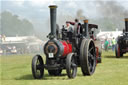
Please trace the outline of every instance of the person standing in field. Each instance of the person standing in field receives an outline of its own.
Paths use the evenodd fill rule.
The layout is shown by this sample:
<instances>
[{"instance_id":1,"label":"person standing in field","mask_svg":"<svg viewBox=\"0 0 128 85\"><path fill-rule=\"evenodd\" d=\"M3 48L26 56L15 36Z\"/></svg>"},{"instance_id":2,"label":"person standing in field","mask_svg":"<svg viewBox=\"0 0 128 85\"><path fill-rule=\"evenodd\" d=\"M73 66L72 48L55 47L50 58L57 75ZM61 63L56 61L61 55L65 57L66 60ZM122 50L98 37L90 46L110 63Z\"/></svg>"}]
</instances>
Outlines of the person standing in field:
<instances>
[{"instance_id":1,"label":"person standing in field","mask_svg":"<svg viewBox=\"0 0 128 85\"><path fill-rule=\"evenodd\" d=\"M113 36L112 43L112 51L116 50L115 49L116 41L114 37Z\"/></svg>"},{"instance_id":2,"label":"person standing in field","mask_svg":"<svg viewBox=\"0 0 128 85\"><path fill-rule=\"evenodd\" d=\"M109 43L107 39L106 38L104 45L105 51L108 51L108 47Z\"/></svg>"}]
</instances>

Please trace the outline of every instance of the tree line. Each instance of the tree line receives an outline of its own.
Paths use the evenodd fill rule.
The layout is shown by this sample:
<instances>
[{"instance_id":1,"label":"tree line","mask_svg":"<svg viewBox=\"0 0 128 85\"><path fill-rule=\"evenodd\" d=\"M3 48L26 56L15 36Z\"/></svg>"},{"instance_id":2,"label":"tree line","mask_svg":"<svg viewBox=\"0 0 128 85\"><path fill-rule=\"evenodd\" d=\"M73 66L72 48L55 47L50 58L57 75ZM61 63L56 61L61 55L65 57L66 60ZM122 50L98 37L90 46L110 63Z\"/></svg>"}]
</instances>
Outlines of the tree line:
<instances>
[{"instance_id":1,"label":"tree line","mask_svg":"<svg viewBox=\"0 0 128 85\"><path fill-rule=\"evenodd\" d=\"M9 36L16 36L16 35L20 36L24 36L33 35L34 33L34 26L33 25L29 20L25 19L20 19L18 15L13 15L11 12L5 11L0 14L1 15L0 22L1 20L0 32L2 35Z\"/></svg>"}]
</instances>

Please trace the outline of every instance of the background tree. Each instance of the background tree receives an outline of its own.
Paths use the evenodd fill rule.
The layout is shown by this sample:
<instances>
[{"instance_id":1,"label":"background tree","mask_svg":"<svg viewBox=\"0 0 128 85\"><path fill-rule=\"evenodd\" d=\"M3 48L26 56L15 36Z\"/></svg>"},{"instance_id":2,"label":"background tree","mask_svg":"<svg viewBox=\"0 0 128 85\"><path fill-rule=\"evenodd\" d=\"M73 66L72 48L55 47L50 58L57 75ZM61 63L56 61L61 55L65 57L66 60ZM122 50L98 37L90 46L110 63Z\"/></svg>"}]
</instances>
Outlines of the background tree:
<instances>
[{"instance_id":1,"label":"background tree","mask_svg":"<svg viewBox=\"0 0 128 85\"><path fill-rule=\"evenodd\" d=\"M1 21L0 19L1 23L1 30L0 30L2 34L6 35L7 36L16 36L17 35L22 36L33 35L34 33L34 29L33 25L29 20L25 19L19 19L18 15L13 15L11 12L5 11L1 13Z\"/></svg>"}]
</instances>

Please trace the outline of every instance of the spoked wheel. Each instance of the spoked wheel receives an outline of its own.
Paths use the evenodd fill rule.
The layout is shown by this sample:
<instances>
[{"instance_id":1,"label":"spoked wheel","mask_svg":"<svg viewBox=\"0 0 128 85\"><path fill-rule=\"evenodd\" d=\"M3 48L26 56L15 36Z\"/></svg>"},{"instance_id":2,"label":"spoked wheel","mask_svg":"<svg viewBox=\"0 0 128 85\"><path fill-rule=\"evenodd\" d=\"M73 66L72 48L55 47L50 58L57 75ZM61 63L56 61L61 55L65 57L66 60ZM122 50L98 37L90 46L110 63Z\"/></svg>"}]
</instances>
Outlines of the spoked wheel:
<instances>
[{"instance_id":1,"label":"spoked wheel","mask_svg":"<svg viewBox=\"0 0 128 85\"><path fill-rule=\"evenodd\" d=\"M33 57L32 62L32 73L34 78L37 79L41 79L44 75L44 63L42 57L39 55L37 55Z\"/></svg>"},{"instance_id":2,"label":"spoked wheel","mask_svg":"<svg viewBox=\"0 0 128 85\"><path fill-rule=\"evenodd\" d=\"M67 55L66 62L66 71L69 78L75 78L77 73L77 66L75 58L74 53L71 53Z\"/></svg>"},{"instance_id":3,"label":"spoked wheel","mask_svg":"<svg viewBox=\"0 0 128 85\"><path fill-rule=\"evenodd\" d=\"M62 70L60 69L56 70L48 70L49 75L53 76L57 76L61 75Z\"/></svg>"},{"instance_id":4,"label":"spoked wheel","mask_svg":"<svg viewBox=\"0 0 128 85\"><path fill-rule=\"evenodd\" d=\"M94 42L90 39L83 39L81 44L80 51L80 60L81 68L83 75L91 75L95 72L96 62L96 54Z\"/></svg>"},{"instance_id":5,"label":"spoked wheel","mask_svg":"<svg viewBox=\"0 0 128 85\"><path fill-rule=\"evenodd\" d=\"M123 56L123 53L121 53L120 48L120 47L117 43L115 48L116 58L119 58Z\"/></svg>"}]
</instances>

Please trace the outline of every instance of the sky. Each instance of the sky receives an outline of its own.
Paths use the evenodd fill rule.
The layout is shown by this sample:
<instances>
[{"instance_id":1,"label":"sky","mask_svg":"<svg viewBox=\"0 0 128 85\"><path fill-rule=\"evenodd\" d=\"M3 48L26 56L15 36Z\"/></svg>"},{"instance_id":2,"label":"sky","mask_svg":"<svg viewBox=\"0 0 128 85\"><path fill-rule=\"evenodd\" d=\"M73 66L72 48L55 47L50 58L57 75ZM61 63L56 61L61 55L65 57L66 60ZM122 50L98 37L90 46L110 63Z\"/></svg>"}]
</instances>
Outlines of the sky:
<instances>
[{"instance_id":1,"label":"sky","mask_svg":"<svg viewBox=\"0 0 128 85\"><path fill-rule=\"evenodd\" d=\"M88 5L87 2L81 0L77 1L77 0L75 2L72 0L2 0L1 6L2 5L1 11L5 11L6 10L12 12L12 13L20 15L22 17L30 19L39 20L44 20L48 18L49 8L47 7L51 4L55 4L59 7L58 8L59 13L71 14L71 15L76 13L77 10L81 8L83 8L87 11L84 11L87 13L86 16L90 15L91 16L90 14L92 14L92 12L96 12L94 10L95 9L92 4L90 3L92 2L88 2ZM94 8L93 10L94 11L88 10L86 9L90 9L90 8ZM85 9L85 6L84 5L86 4L87 5Z\"/></svg>"},{"instance_id":2,"label":"sky","mask_svg":"<svg viewBox=\"0 0 128 85\"><path fill-rule=\"evenodd\" d=\"M42 28L42 29L44 32L47 26L46 24L48 23L49 19L49 10L48 6L52 4L52 5L55 4L58 6L57 11L57 15L59 16L63 15L76 16L76 12L80 9L82 10L82 15L86 16L88 18L96 18L101 16L99 12L97 11L97 7L100 5L96 2L103 1L109 1L111 0L0 0L1 4L0 8L1 8L0 12L6 11L10 11L12 13L18 15L22 20L22 18L26 18L27 19L33 23L35 28L38 30ZM113 0L111 1L116 1L117 2L126 9L128 9L128 0ZM57 17L57 22L59 22L60 18L66 18L64 17Z\"/></svg>"}]
</instances>

